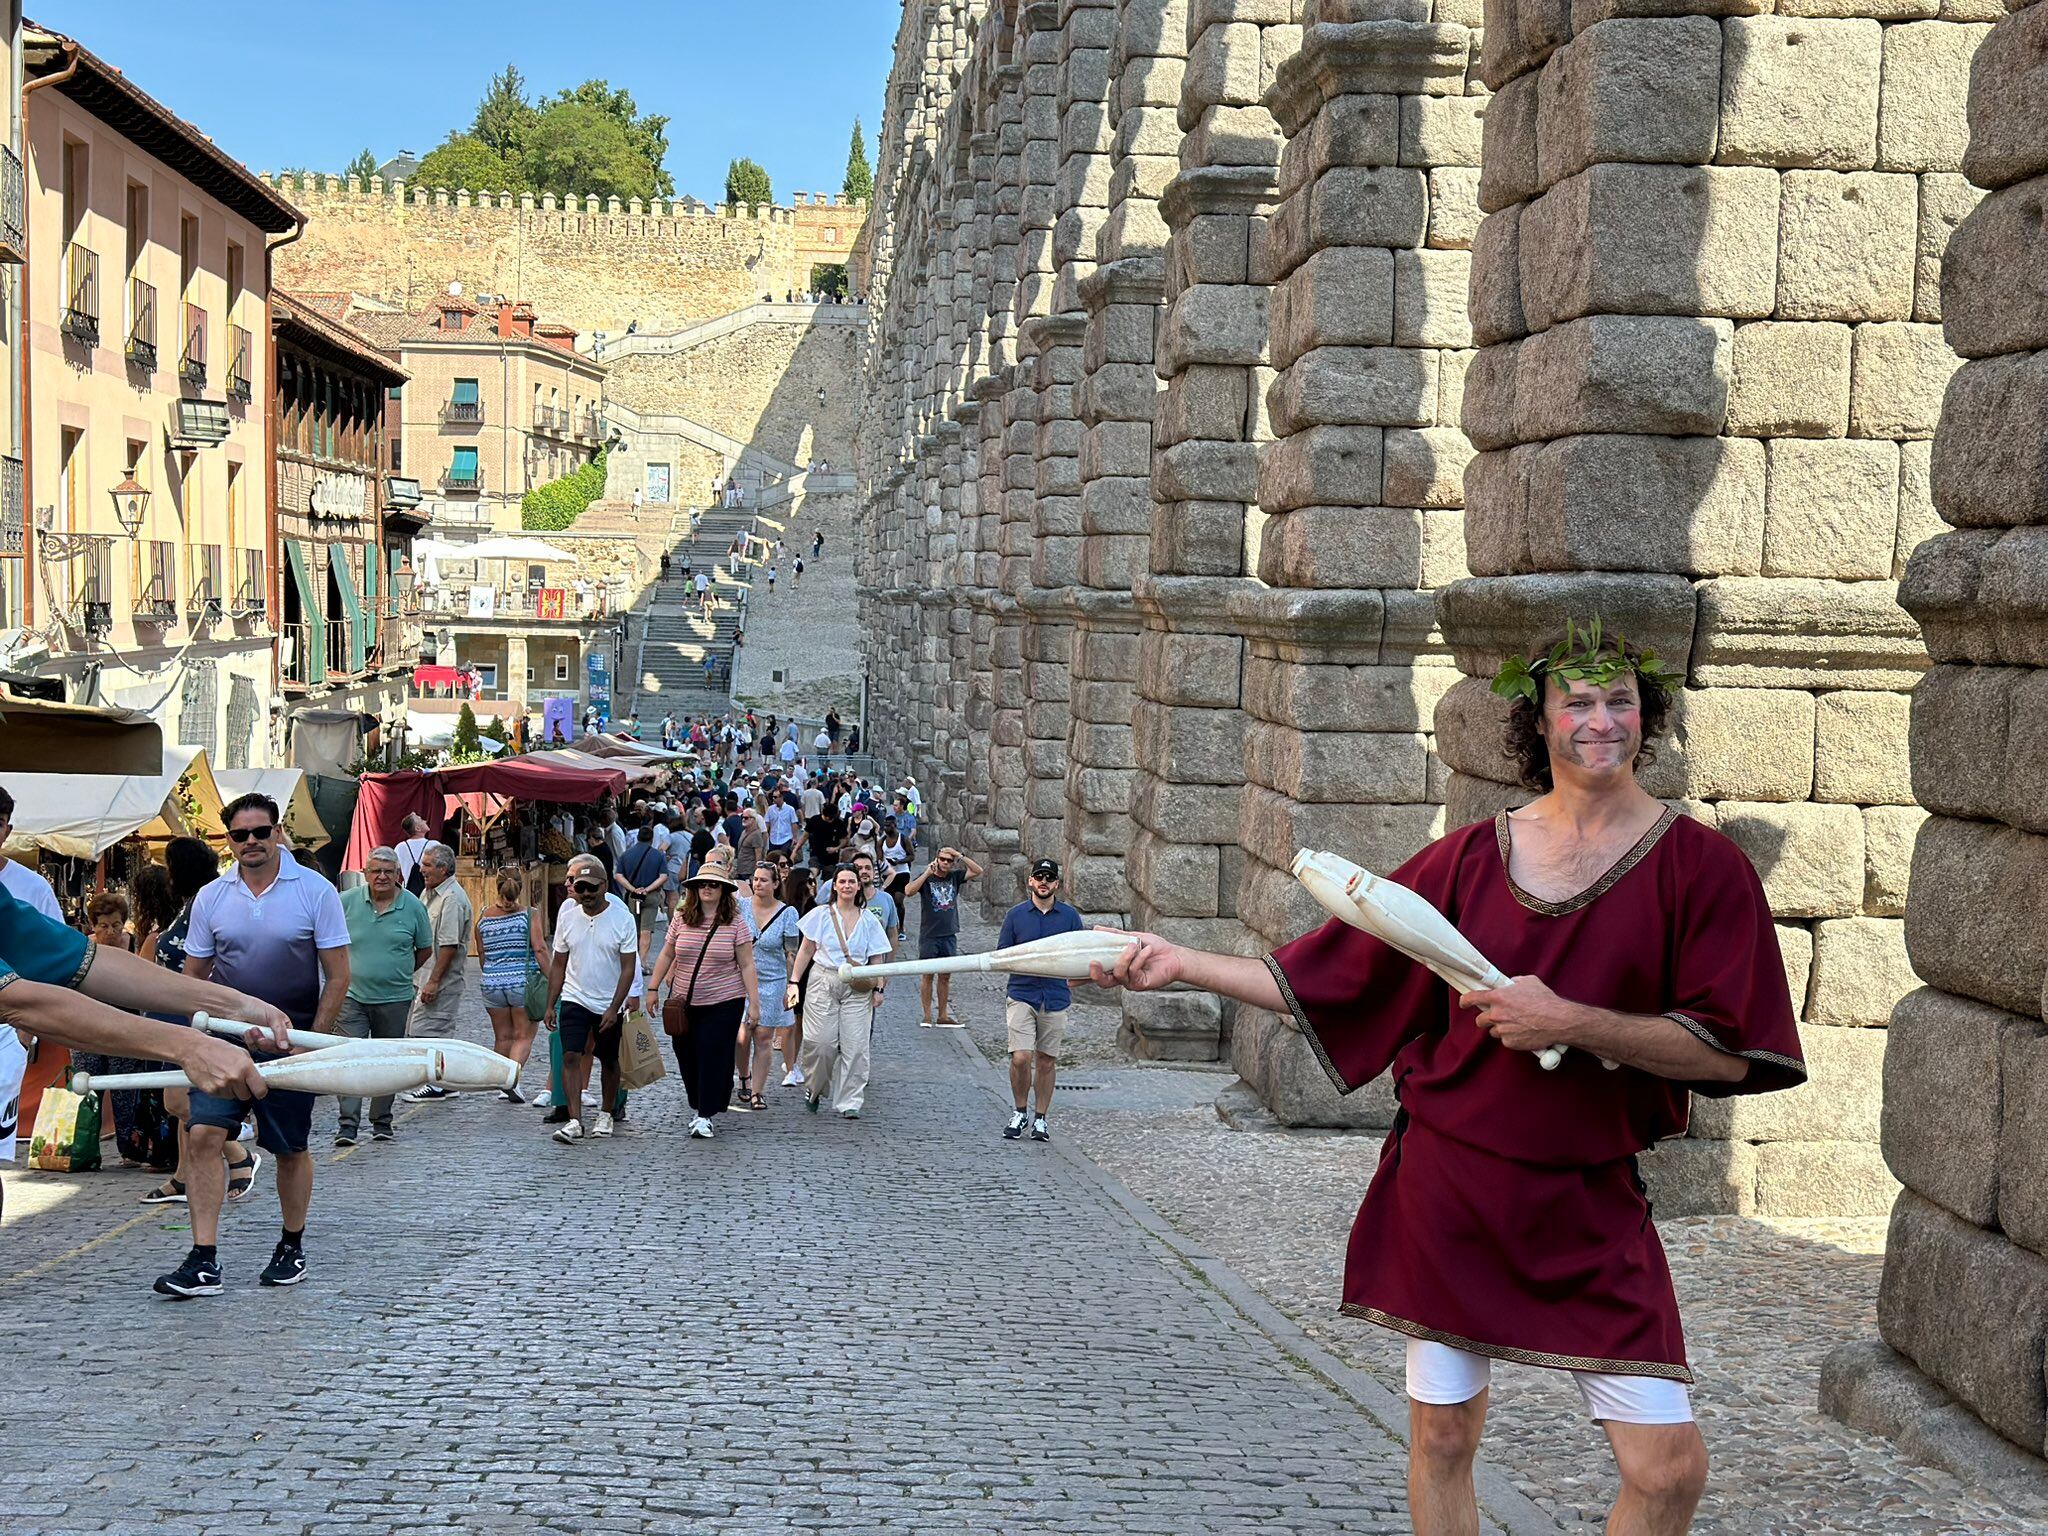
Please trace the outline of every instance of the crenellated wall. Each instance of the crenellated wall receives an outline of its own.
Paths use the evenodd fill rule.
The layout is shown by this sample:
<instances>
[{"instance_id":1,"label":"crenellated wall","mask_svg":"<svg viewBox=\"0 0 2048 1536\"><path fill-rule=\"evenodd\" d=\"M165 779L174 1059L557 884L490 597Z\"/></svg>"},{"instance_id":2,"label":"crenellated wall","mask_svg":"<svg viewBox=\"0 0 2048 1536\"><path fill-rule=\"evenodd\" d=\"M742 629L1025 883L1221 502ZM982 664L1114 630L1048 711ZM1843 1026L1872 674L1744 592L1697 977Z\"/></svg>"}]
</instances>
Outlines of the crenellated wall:
<instances>
[{"instance_id":1,"label":"crenellated wall","mask_svg":"<svg viewBox=\"0 0 2048 1536\"><path fill-rule=\"evenodd\" d=\"M867 218L864 205L802 197L794 207L725 208L678 200L558 199L555 195L423 188L394 182L286 175L269 179L308 218L305 236L279 251L278 282L302 291L355 291L416 310L458 280L468 292L513 294L581 331L669 330L729 313L760 299L810 287L814 263L845 261Z\"/></svg>"}]
</instances>

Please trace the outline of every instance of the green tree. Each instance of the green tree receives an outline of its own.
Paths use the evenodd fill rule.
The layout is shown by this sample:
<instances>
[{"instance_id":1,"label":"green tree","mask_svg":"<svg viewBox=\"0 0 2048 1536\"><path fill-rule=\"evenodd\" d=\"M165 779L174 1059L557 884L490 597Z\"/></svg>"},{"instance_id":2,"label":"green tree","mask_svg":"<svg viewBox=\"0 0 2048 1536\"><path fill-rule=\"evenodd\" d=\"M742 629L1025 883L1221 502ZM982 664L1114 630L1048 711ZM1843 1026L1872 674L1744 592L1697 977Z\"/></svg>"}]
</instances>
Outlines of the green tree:
<instances>
[{"instance_id":1,"label":"green tree","mask_svg":"<svg viewBox=\"0 0 2048 1536\"><path fill-rule=\"evenodd\" d=\"M465 700L461 706L451 740L450 759L456 763L474 762L484 756L480 735L475 715L470 703Z\"/></svg>"},{"instance_id":2,"label":"green tree","mask_svg":"<svg viewBox=\"0 0 2048 1536\"><path fill-rule=\"evenodd\" d=\"M656 175L619 120L599 108L580 101L555 101L538 115L525 151L525 173L531 185L575 196L655 197Z\"/></svg>"},{"instance_id":3,"label":"green tree","mask_svg":"<svg viewBox=\"0 0 2048 1536\"><path fill-rule=\"evenodd\" d=\"M857 118L853 128L848 160L841 193L848 199L863 202L872 202L874 188L872 172L866 151L861 121Z\"/></svg>"},{"instance_id":4,"label":"green tree","mask_svg":"<svg viewBox=\"0 0 2048 1536\"><path fill-rule=\"evenodd\" d=\"M667 115L640 114L630 92L622 88L614 90L606 80L592 78L575 87L560 91L544 105L548 107L567 104L584 105L595 109L618 123L636 153L646 162L648 179L645 187L636 187L633 194L648 197L672 197L675 190L672 176L665 170L665 158L668 150Z\"/></svg>"},{"instance_id":5,"label":"green tree","mask_svg":"<svg viewBox=\"0 0 2048 1536\"><path fill-rule=\"evenodd\" d=\"M524 493L522 500L522 529L531 532L558 531L571 526L593 502L603 496L607 479L606 454L600 449L591 461L570 474Z\"/></svg>"},{"instance_id":6,"label":"green tree","mask_svg":"<svg viewBox=\"0 0 2048 1536\"><path fill-rule=\"evenodd\" d=\"M731 160L726 180L725 195L728 206L744 204L750 208L773 204L772 184L766 170L749 157Z\"/></svg>"},{"instance_id":7,"label":"green tree","mask_svg":"<svg viewBox=\"0 0 2048 1536\"><path fill-rule=\"evenodd\" d=\"M502 717L493 715L483 729L481 735L499 745L508 744L510 739L509 733Z\"/></svg>"},{"instance_id":8,"label":"green tree","mask_svg":"<svg viewBox=\"0 0 2048 1536\"><path fill-rule=\"evenodd\" d=\"M454 133L421 160L412 184L426 188L468 189L474 191L523 191L532 188L522 166L510 161L471 134Z\"/></svg>"},{"instance_id":9,"label":"green tree","mask_svg":"<svg viewBox=\"0 0 2048 1536\"><path fill-rule=\"evenodd\" d=\"M515 65L509 64L503 72L494 76L477 108L469 135L511 162L517 162L523 154L537 116L536 110L526 92L524 79Z\"/></svg>"},{"instance_id":10,"label":"green tree","mask_svg":"<svg viewBox=\"0 0 2048 1536\"><path fill-rule=\"evenodd\" d=\"M369 180L378 173L379 163L370 149L365 146L345 167L343 173L344 177L355 177L366 187Z\"/></svg>"}]
</instances>

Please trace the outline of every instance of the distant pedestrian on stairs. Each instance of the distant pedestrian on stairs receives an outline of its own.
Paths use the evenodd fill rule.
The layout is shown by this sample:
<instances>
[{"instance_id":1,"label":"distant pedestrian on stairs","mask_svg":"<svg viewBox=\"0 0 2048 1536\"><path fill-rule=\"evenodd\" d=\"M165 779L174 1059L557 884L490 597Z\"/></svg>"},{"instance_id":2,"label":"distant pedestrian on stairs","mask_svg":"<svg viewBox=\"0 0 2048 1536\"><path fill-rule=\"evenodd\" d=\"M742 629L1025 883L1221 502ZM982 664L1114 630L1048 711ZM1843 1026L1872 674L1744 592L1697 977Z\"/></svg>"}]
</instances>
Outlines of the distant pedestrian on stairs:
<instances>
[{"instance_id":1,"label":"distant pedestrian on stairs","mask_svg":"<svg viewBox=\"0 0 2048 1536\"><path fill-rule=\"evenodd\" d=\"M804 557L800 554L794 560L792 586L793 591L800 586L801 578L805 568Z\"/></svg>"},{"instance_id":2,"label":"distant pedestrian on stairs","mask_svg":"<svg viewBox=\"0 0 2048 1536\"><path fill-rule=\"evenodd\" d=\"M821 556L825 541L825 535L822 528L815 533L812 554L814 560Z\"/></svg>"},{"instance_id":3,"label":"distant pedestrian on stairs","mask_svg":"<svg viewBox=\"0 0 2048 1536\"><path fill-rule=\"evenodd\" d=\"M766 568L766 574L768 590L771 595L775 592L777 573L775 565L771 563Z\"/></svg>"},{"instance_id":4,"label":"distant pedestrian on stairs","mask_svg":"<svg viewBox=\"0 0 2048 1536\"><path fill-rule=\"evenodd\" d=\"M717 667L717 659L715 654L707 652L703 661L704 680L707 687L715 686L715 678Z\"/></svg>"},{"instance_id":5,"label":"distant pedestrian on stairs","mask_svg":"<svg viewBox=\"0 0 2048 1536\"><path fill-rule=\"evenodd\" d=\"M693 577L697 602L699 609L709 611L710 576L708 572L699 572Z\"/></svg>"}]
</instances>

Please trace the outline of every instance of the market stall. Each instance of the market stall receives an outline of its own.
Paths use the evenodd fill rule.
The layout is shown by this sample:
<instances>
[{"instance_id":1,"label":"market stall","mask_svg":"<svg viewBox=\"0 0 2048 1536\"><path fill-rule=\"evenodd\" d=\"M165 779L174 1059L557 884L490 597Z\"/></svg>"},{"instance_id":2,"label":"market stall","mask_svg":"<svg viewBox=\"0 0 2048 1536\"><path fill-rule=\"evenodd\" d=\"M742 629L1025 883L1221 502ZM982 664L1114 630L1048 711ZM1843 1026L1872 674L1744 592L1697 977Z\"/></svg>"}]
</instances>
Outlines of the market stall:
<instances>
[{"instance_id":1,"label":"market stall","mask_svg":"<svg viewBox=\"0 0 2048 1536\"><path fill-rule=\"evenodd\" d=\"M312 851L323 848L331 839L316 809L306 773L298 768L273 769L215 769L212 776L221 795L230 800L246 793L261 793L270 797L280 808L281 823L294 846Z\"/></svg>"},{"instance_id":2,"label":"market stall","mask_svg":"<svg viewBox=\"0 0 2048 1536\"><path fill-rule=\"evenodd\" d=\"M92 861L131 837L156 843L189 833L225 843L221 791L203 751L192 747L162 747L157 772L120 775L7 771L6 783L17 804L6 852L11 854L34 852Z\"/></svg>"}]
</instances>

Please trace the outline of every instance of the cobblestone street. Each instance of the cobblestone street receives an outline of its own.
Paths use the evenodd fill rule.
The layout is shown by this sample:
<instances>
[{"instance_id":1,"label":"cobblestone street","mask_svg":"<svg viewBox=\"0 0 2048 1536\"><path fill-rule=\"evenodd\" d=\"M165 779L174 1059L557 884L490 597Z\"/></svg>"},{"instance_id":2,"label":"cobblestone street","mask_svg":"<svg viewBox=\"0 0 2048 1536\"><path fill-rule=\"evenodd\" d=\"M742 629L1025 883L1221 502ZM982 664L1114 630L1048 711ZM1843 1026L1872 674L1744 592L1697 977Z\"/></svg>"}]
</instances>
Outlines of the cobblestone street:
<instances>
[{"instance_id":1,"label":"cobblestone street","mask_svg":"<svg viewBox=\"0 0 2048 1536\"><path fill-rule=\"evenodd\" d=\"M52 1536L88 1532L650 1531L719 1530L1394 1532L1403 1529L1403 1453L1366 1410L1389 1416L1393 1400L1334 1363L1231 1278L1169 1245L1154 1218L1065 1144L1004 1143L994 1079L959 1034L917 1028L914 991L896 990L879 1034L868 1114L857 1123L805 1115L795 1089L778 1090L767 1113L723 1118L717 1141L686 1141L674 1076L638 1099L619 1138L565 1149L546 1140L539 1114L477 1097L403 1110L396 1143L331 1151L332 1102L315 1115L317 1177L304 1286L283 1292L254 1285L276 1229L270 1170L223 1231L226 1295L177 1304L148 1291L189 1242L181 1208L137 1208L144 1174L8 1175L0 1296L12 1320L18 1423L0 1455L0 1527ZM1489 1507L1514 1532L1549 1528L1491 1472Z\"/></svg>"}]
</instances>

